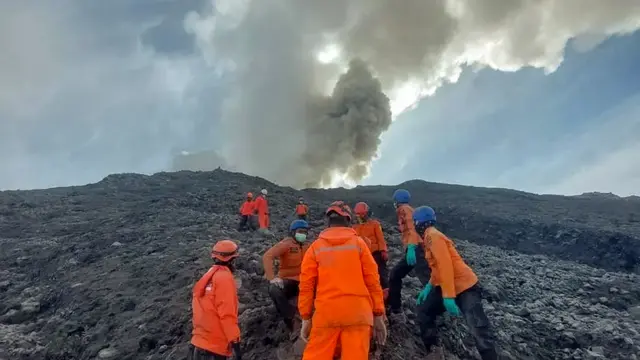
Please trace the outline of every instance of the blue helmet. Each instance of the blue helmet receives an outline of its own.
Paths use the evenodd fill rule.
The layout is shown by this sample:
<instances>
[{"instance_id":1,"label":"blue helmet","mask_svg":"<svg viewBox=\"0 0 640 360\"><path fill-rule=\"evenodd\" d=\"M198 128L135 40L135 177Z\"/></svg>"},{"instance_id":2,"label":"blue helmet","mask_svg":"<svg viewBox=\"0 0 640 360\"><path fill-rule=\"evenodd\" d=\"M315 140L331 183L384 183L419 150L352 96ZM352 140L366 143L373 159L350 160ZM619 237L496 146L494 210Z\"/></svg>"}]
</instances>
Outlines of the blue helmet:
<instances>
[{"instance_id":1,"label":"blue helmet","mask_svg":"<svg viewBox=\"0 0 640 360\"><path fill-rule=\"evenodd\" d=\"M299 229L309 229L309 225L306 220L299 219L298 220L294 220L290 225L289 231L294 232Z\"/></svg>"},{"instance_id":2,"label":"blue helmet","mask_svg":"<svg viewBox=\"0 0 640 360\"><path fill-rule=\"evenodd\" d=\"M394 192L393 197L393 201L400 204L405 204L410 202L411 197L409 191L404 189L398 189Z\"/></svg>"},{"instance_id":3,"label":"blue helmet","mask_svg":"<svg viewBox=\"0 0 640 360\"><path fill-rule=\"evenodd\" d=\"M436 223L436 213L431 207L427 206L420 206L414 210L413 215L413 220L415 225L421 225L427 223Z\"/></svg>"}]
</instances>

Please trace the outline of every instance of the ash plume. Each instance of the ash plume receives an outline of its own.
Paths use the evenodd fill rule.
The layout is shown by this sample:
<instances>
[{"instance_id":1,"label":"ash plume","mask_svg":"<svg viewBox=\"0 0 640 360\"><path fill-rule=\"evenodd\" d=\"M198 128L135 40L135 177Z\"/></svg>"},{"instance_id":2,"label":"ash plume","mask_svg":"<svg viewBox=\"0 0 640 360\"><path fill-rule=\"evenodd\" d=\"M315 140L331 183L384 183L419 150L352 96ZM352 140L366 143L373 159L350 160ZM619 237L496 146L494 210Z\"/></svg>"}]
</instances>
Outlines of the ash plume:
<instances>
[{"instance_id":1,"label":"ash plume","mask_svg":"<svg viewBox=\"0 0 640 360\"><path fill-rule=\"evenodd\" d=\"M429 0L324 0L307 0L241 1L217 0L208 12L192 13L185 19L185 29L193 35L206 58L219 70L231 74L235 90L226 102L222 120L225 160L240 171L263 176L279 183L297 187L326 185L335 181L336 173L356 182L366 176L369 163L375 158L380 136L390 125L391 118L447 82L456 81L464 66L489 67L504 71L514 71L527 66L553 71L561 64L567 42L573 38L581 49L594 46L611 35L630 33L640 28L640 2L633 0L602 1L596 0ZM330 43L340 48L339 56L322 64L315 55ZM401 96L400 89L410 83L415 90L413 94Z\"/></svg>"},{"instance_id":2,"label":"ash plume","mask_svg":"<svg viewBox=\"0 0 640 360\"><path fill-rule=\"evenodd\" d=\"M304 167L296 173L296 177L292 179L294 184L301 184L306 187L322 186L331 184L332 171L345 175L351 179L360 179L367 175L367 166L375 155L380 142L380 136L391 124L391 111L388 97L382 92L381 84L371 73L366 63L359 59L355 59L349 63L348 71L339 78L330 97L318 97L308 108L305 137L306 139L305 150L301 155L301 162Z\"/></svg>"}]
</instances>

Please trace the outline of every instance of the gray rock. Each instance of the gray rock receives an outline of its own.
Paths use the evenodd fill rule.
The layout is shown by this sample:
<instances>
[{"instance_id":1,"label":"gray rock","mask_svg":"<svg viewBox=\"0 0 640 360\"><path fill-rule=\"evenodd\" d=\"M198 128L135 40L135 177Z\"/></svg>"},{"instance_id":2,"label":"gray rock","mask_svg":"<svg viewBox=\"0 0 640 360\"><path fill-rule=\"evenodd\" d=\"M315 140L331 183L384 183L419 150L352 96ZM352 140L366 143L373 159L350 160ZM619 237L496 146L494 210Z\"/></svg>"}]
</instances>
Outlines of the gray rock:
<instances>
[{"instance_id":1,"label":"gray rock","mask_svg":"<svg viewBox=\"0 0 640 360\"><path fill-rule=\"evenodd\" d=\"M98 356L99 359L115 359L117 358L119 354L117 350L115 348L109 347L110 348L105 348L99 351Z\"/></svg>"},{"instance_id":2,"label":"gray rock","mask_svg":"<svg viewBox=\"0 0 640 360\"><path fill-rule=\"evenodd\" d=\"M30 299L21 303L21 310L26 313L37 313L40 311L41 305L39 300L35 299Z\"/></svg>"},{"instance_id":3,"label":"gray rock","mask_svg":"<svg viewBox=\"0 0 640 360\"><path fill-rule=\"evenodd\" d=\"M605 356L599 353L593 351L587 350L585 355L584 358L584 359L589 360L595 360L602 359L606 359Z\"/></svg>"},{"instance_id":4,"label":"gray rock","mask_svg":"<svg viewBox=\"0 0 640 360\"><path fill-rule=\"evenodd\" d=\"M605 347L599 346L595 346L591 348L591 352L596 353L596 354L604 356L605 355L604 348Z\"/></svg>"},{"instance_id":5,"label":"gray rock","mask_svg":"<svg viewBox=\"0 0 640 360\"><path fill-rule=\"evenodd\" d=\"M223 171L164 173L148 176L132 174L112 175L97 183L78 187L0 193L0 233L2 245L0 279L9 282L0 294L0 357L9 359L84 358L97 355L136 359L157 360L183 357L187 351L191 327L191 295L193 284L211 267L210 250L217 239L230 238L238 241L241 251L234 274L241 283L238 290L241 334L247 359L277 359L276 349L289 347L289 337L272 304L262 272L262 253L286 234L293 206L303 193L312 213L310 241L323 229L322 211L332 200L367 201L382 224L389 247L390 268L404 256L399 234L392 229L398 224L389 197L394 187L359 187L352 190L296 190L276 186L258 178ZM639 349L638 323L640 298L637 253L640 224L623 220L640 212L640 202L535 195L498 189L454 187L417 181L401 185L411 189L414 204L431 204L438 212L441 230L453 239L460 253L479 277L485 309L495 331L498 348L514 359L533 360L603 358L614 360L631 360ZM403 321L389 323L389 340L382 358L426 358L415 322L420 310L414 301L423 284L413 272L403 280ZM254 191L269 187L273 237L263 237L257 232L237 232L237 207L247 191ZM444 315L438 319L438 331L448 359L474 359L478 357L464 319Z\"/></svg>"}]
</instances>

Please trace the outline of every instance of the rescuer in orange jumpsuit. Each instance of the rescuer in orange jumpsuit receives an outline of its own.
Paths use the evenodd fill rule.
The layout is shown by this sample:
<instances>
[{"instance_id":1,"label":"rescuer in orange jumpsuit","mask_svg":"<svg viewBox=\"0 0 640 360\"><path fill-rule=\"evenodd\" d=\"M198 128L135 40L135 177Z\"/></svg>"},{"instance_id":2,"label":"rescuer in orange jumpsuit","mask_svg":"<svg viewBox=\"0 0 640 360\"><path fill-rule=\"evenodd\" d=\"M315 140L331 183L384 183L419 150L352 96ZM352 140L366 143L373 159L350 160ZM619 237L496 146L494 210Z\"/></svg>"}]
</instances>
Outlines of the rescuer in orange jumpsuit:
<instances>
[{"instance_id":1,"label":"rescuer in orange jumpsuit","mask_svg":"<svg viewBox=\"0 0 640 360\"><path fill-rule=\"evenodd\" d=\"M295 210L295 214L297 218L303 220L308 221L308 218L309 208L307 204L305 204L304 199L300 197L296 206Z\"/></svg>"},{"instance_id":2,"label":"rescuer in orange jumpsuit","mask_svg":"<svg viewBox=\"0 0 640 360\"><path fill-rule=\"evenodd\" d=\"M253 200L253 195L250 191L247 195L245 201L242 205L239 210L241 218L240 217L240 222L238 226L238 231L244 231L248 229L255 230L255 225L252 218L254 213L255 202Z\"/></svg>"},{"instance_id":3,"label":"rescuer in orange jumpsuit","mask_svg":"<svg viewBox=\"0 0 640 360\"><path fill-rule=\"evenodd\" d=\"M233 354L235 360L241 360L240 339L240 331L238 323L238 301L236 284L232 273L234 268L234 260L238 255L238 246L232 240L221 240L214 245L211 254L214 264L194 286L192 302L193 317L192 321L193 327L190 349L188 359L193 360L228 360Z\"/></svg>"},{"instance_id":4,"label":"rescuer in orange jumpsuit","mask_svg":"<svg viewBox=\"0 0 640 360\"><path fill-rule=\"evenodd\" d=\"M269 249L263 256L263 265L266 279L270 281L269 294L272 299L277 310L282 317L287 327L291 332L291 336L292 340L299 335L300 325L300 320L296 317L297 313L297 307L290 302L299 295L299 281L302 259L309 246L306 242L309 226L307 222L299 219L292 222L289 228L289 235L281 241ZM276 258L279 262L279 267L277 277L274 273L273 265Z\"/></svg>"},{"instance_id":5,"label":"rescuer in orange jumpsuit","mask_svg":"<svg viewBox=\"0 0 640 360\"><path fill-rule=\"evenodd\" d=\"M267 197L267 190L262 188L261 193L255 200L255 205L254 212L258 217L258 222L260 230L266 230L269 228L270 224L268 205L266 197Z\"/></svg>"},{"instance_id":6,"label":"rescuer in orange jumpsuit","mask_svg":"<svg viewBox=\"0 0 640 360\"><path fill-rule=\"evenodd\" d=\"M390 310L390 320L398 320L402 322L404 318L401 299L402 280L415 268L415 273L423 285L427 283L429 279L430 270L427 262L424 257L424 246L420 238L415 229L412 217L413 213L413 208L409 205L410 199L410 193L404 189L397 189L393 195L393 199L396 210L398 221L398 226L401 233L401 238L405 252L405 256L396 263L390 272L388 303Z\"/></svg>"},{"instance_id":7,"label":"rescuer in orange jumpsuit","mask_svg":"<svg viewBox=\"0 0 640 360\"><path fill-rule=\"evenodd\" d=\"M375 261L363 239L350 226L352 216L349 207L341 201L336 201L324 212L329 225L310 246L303 259L300 278L298 306L302 320L300 337L307 342L302 360L324 360L331 359L335 353L336 345L340 342L343 359L368 359L372 327L378 344L383 345L386 340L387 333L384 321L384 304Z\"/></svg>"},{"instance_id":8,"label":"rescuer in orange jumpsuit","mask_svg":"<svg viewBox=\"0 0 640 360\"><path fill-rule=\"evenodd\" d=\"M370 218L371 212L369 206L364 202L360 202L355 205L354 210L358 223L353 225L358 235L362 237L366 242L368 239L370 249L378 267L379 279L383 291L385 301L388 296L388 269L387 265L388 259L388 250L386 241L385 241L380 222L374 219Z\"/></svg>"},{"instance_id":9,"label":"rescuer in orange jumpsuit","mask_svg":"<svg viewBox=\"0 0 640 360\"><path fill-rule=\"evenodd\" d=\"M422 237L425 248L425 257L429 264L431 269L430 279L418 296L418 322L424 344L430 353L427 359L437 359L442 357L442 349L437 346L437 329L436 320L439 315L446 311L453 316L463 315L467 325L474 338L480 355L483 360L497 360L498 356L494 344L493 336L489 320L483 310L481 292L476 274L464 261L457 251L452 240L435 228L436 218L435 210L427 206L422 206L414 210L413 217L416 230Z\"/></svg>"}]
</instances>

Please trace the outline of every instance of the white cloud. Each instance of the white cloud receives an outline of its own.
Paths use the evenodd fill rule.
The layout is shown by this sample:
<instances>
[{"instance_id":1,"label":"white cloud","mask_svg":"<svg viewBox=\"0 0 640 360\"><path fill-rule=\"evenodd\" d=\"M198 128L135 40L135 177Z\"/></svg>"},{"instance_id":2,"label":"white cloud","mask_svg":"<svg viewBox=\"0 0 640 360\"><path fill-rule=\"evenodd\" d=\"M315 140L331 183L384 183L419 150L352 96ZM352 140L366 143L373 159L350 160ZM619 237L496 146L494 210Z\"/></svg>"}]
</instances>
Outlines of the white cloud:
<instances>
[{"instance_id":1,"label":"white cloud","mask_svg":"<svg viewBox=\"0 0 640 360\"><path fill-rule=\"evenodd\" d=\"M147 21L135 24L115 22L105 33L91 22L81 10L75 1L56 3L38 2L3 2L0 6L0 45L4 52L0 59L0 136L0 188L30 188L82 183L97 180L111 172L124 171L161 171L166 165L169 145L180 140L189 125L181 122L179 109L183 106L187 89L193 80L194 60L161 56L140 43L140 36L149 26Z\"/></svg>"},{"instance_id":2,"label":"white cloud","mask_svg":"<svg viewBox=\"0 0 640 360\"><path fill-rule=\"evenodd\" d=\"M548 187L540 189L541 192L568 194L579 194L592 191L613 192L620 196L636 195L640 194L640 94L636 94L594 120L595 125L588 128L579 135L573 136L565 142L566 148L564 152L559 152L552 161L563 167L568 173L559 178L556 183Z\"/></svg>"},{"instance_id":3,"label":"white cloud","mask_svg":"<svg viewBox=\"0 0 640 360\"><path fill-rule=\"evenodd\" d=\"M318 93L326 93L350 58L359 57L369 62L390 98L392 113L396 115L413 108L419 99L431 95L445 83L457 81L464 66L489 67L502 71L516 71L524 67L537 67L548 73L553 71L563 62L565 46L570 39L579 37L578 48L585 50L611 35L633 32L640 27L640 3L634 0L619 0L615 2L568 0L482 0L474 1L452 0L406 0L399 6L396 0L367 0L285 1L270 3L255 1L244 2L240 12L234 12L232 26L223 28L216 25L228 16L215 12L191 17L200 25L188 27L196 33L202 53L218 61L234 64L236 78L234 99L229 102L242 108L244 115L232 110L222 115L229 134L238 133L232 129L238 127L255 129L244 133L253 142L258 142L268 133L274 141L261 147L245 148L241 157L238 150L226 153L231 163L240 163L243 170L295 185L301 185L297 180L302 173L327 174L338 165L340 156L336 154L334 162L322 164L333 169L315 168L308 173L300 163L309 164L303 157L295 158L287 147L279 146L287 142L291 131L303 139L302 144L316 144L322 136L320 132L298 133L292 130L295 126L313 122L306 107ZM276 114L269 117L269 129L265 130L258 119L260 114ZM340 51L324 52L320 62L314 56L318 51L326 50L327 46ZM270 166L269 158L287 159L277 166ZM360 176L351 181L361 181Z\"/></svg>"},{"instance_id":4,"label":"white cloud","mask_svg":"<svg viewBox=\"0 0 640 360\"><path fill-rule=\"evenodd\" d=\"M623 196L636 195L640 194L638 187L640 183L640 143L635 143L610 153L606 153L595 161L589 163L573 172L569 177L563 179L557 184L551 187L545 192L572 195L595 191L602 192L613 192L618 195Z\"/></svg>"},{"instance_id":5,"label":"white cloud","mask_svg":"<svg viewBox=\"0 0 640 360\"><path fill-rule=\"evenodd\" d=\"M432 181L482 186L513 188L540 193L578 194L591 191L613 192L620 195L638 194L639 175L640 93L634 95L612 96L607 94L615 83L601 84L602 97L609 96L599 107L605 111L579 100L584 92L593 95L594 89L585 89L585 84L595 83L609 72L623 78L625 73L634 61L632 56L626 63L624 70L602 69L568 63L570 68L558 78L555 73L540 83L534 75L510 77L493 72L478 74L466 72L458 84L446 87L432 98L425 99L419 107L393 126L386 135L382 148L383 155L374 165L372 176L366 183L397 183L409 178L423 178ZM607 65L606 59L617 58L623 45L615 45L595 63ZM585 73L578 77L572 75L578 71L590 71L599 73ZM589 112L580 109L585 106L593 109ZM585 59L580 59L575 62L583 65Z\"/></svg>"}]
</instances>

